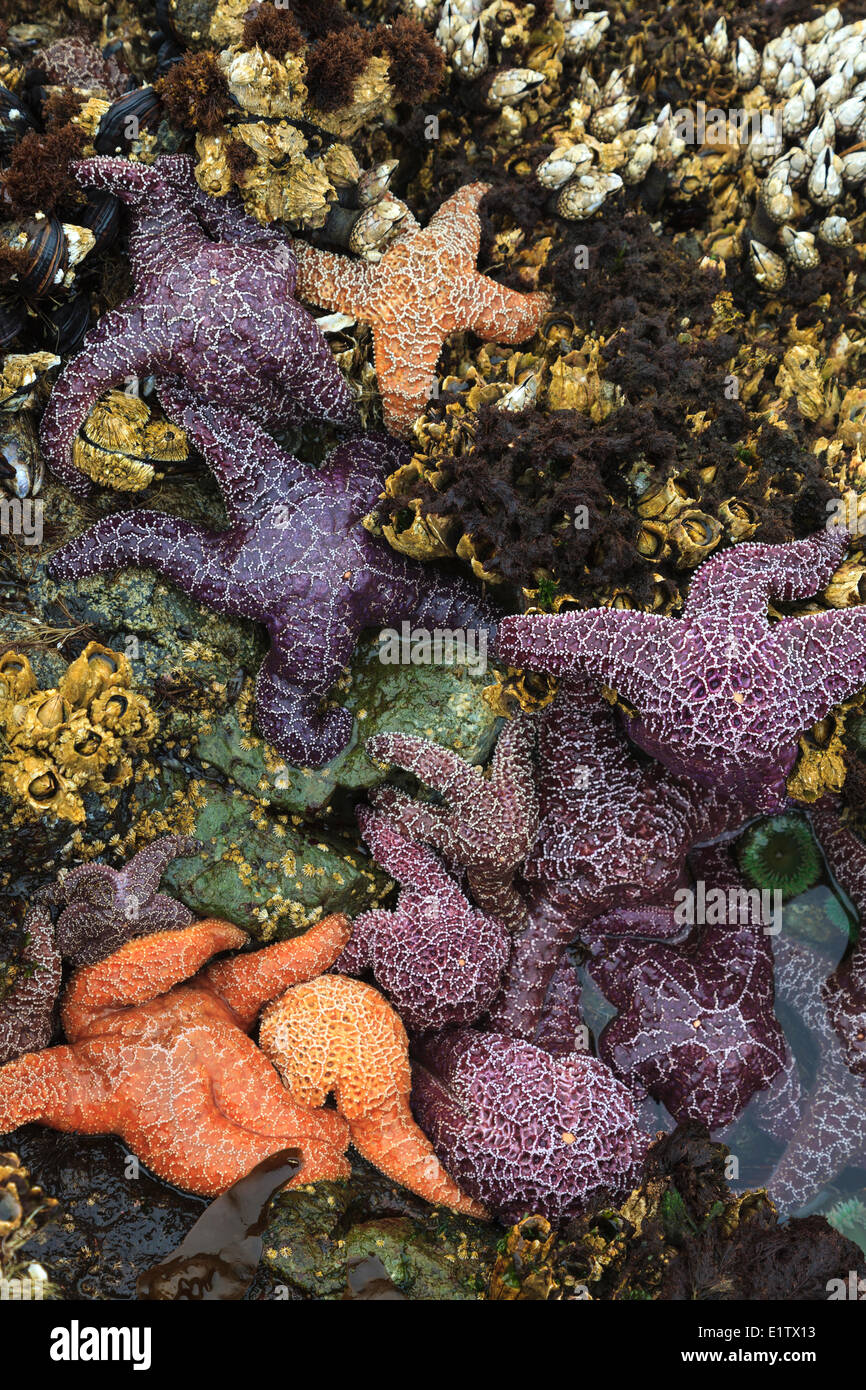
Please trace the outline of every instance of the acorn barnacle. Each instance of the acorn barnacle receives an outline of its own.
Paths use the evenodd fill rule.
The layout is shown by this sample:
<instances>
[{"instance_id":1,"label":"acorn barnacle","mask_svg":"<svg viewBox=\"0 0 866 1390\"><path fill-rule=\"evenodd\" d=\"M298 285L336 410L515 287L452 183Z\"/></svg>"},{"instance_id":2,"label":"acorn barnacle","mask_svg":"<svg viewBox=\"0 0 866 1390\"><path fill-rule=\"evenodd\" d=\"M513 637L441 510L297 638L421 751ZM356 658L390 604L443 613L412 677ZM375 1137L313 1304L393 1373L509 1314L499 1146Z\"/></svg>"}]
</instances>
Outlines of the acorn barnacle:
<instances>
[{"instance_id":1,"label":"acorn barnacle","mask_svg":"<svg viewBox=\"0 0 866 1390\"><path fill-rule=\"evenodd\" d=\"M27 698L37 689L37 682L27 656L13 651L7 651L0 658L0 701L13 703L17 703Z\"/></svg>"},{"instance_id":2,"label":"acorn barnacle","mask_svg":"<svg viewBox=\"0 0 866 1390\"><path fill-rule=\"evenodd\" d=\"M63 730L52 749L52 755L62 775L77 786L90 786L99 791L105 769L115 767L122 759L122 746L120 740L107 730L96 727L90 722L86 711L80 710L74 713L69 723Z\"/></svg>"},{"instance_id":3,"label":"acorn barnacle","mask_svg":"<svg viewBox=\"0 0 866 1390\"><path fill-rule=\"evenodd\" d=\"M20 758L6 757L0 763L0 789L12 800L37 815L49 815L78 824L85 820L85 812L73 783L64 777L52 759L31 752Z\"/></svg>"},{"instance_id":4,"label":"acorn barnacle","mask_svg":"<svg viewBox=\"0 0 866 1390\"><path fill-rule=\"evenodd\" d=\"M158 721L145 697L133 691L110 687L92 701L89 707L89 714L92 724L97 728L116 734L127 748L138 750L144 749L152 740L158 727Z\"/></svg>"},{"instance_id":5,"label":"acorn barnacle","mask_svg":"<svg viewBox=\"0 0 866 1390\"><path fill-rule=\"evenodd\" d=\"M78 707L85 707L95 698L111 688L128 686L131 680L131 671L128 659L125 655L92 641L67 669L59 684L60 691L71 704Z\"/></svg>"},{"instance_id":6,"label":"acorn barnacle","mask_svg":"<svg viewBox=\"0 0 866 1390\"><path fill-rule=\"evenodd\" d=\"M71 711L68 703L58 691L37 691L13 706L7 714L6 723L7 739L17 747L32 749L47 749L56 741L60 728L67 723Z\"/></svg>"}]
</instances>

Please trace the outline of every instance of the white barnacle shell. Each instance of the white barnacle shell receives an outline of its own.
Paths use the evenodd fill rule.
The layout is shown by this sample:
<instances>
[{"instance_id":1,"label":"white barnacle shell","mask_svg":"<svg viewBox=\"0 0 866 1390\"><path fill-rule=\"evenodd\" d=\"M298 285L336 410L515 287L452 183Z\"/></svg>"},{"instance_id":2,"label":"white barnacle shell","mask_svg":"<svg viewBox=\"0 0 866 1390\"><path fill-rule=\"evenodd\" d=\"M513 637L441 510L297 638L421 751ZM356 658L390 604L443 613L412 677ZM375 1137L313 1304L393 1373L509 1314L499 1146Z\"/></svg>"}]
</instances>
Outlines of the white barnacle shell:
<instances>
[{"instance_id":1,"label":"white barnacle shell","mask_svg":"<svg viewBox=\"0 0 866 1390\"><path fill-rule=\"evenodd\" d=\"M358 206L363 208L378 202L386 192L393 174L399 163L395 158L383 162L362 173L358 179L356 189Z\"/></svg>"},{"instance_id":2,"label":"white barnacle shell","mask_svg":"<svg viewBox=\"0 0 866 1390\"><path fill-rule=\"evenodd\" d=\"M801 231L789 226L782 226L779 230L779 239L784 248L788 261L800 269L810 269L820 262L820 255L815 244L815 236L807 231Z\"/></svg>"},{"instance_id":3,"label":"white barnacle shell","mask_svg":"<svg viewBox=\"0 0 866 1390\"><path fill-rule=\"evenodd\" d=\"M570 180L579 171L593 162L593 150L585 144L559 146L537 167L536 176L543 188L557 189Z\"/></svg>"},{"instance_id":4,"label":"white barnacle shell","mask_svg":"<svg viewBox=\"0 0 866 1390\"><path fill-rule=\"evenodd\" d=\"M583 16L564 23L565 45L566 55L571 58L578 58L594 51L599 45L610 23L609 15L605 10L596 12L588 12Z\"/></svg>"},{"instance_id":5,"label":"white barnacle shell","mask_svg":"<svg viewBox=\"0 0 866 1390\"><path fill-rule=\"evenodd\" d=\"M787 269L784 259L758 241L752 240L750 244L750 259L753 275L757 282L772 290L780 288L785 282L787 275Z\"/></svg>"},{"instance_id":6,"label":"white barnacle shell","mask_svg":"<svg viewBox=\"0 0 866 1390\"><path fill-rule=\"evenodd\" d=\"M817 42L842 25L842 16L837 6L833 6L820 15L808 22L804 26L807 38L811 42Z\"/></svg>"},{"instance_id":7,"label":"white barnacle shell","mask_svg":"<svg viewBox=\"0 0 866 1390\"><path fill-rule=\"evenodd\" d=\"M476 21L471 27L463 40L456 48L452 57L452 66L457 73L468 80L476 78L486 71L489 63L489 49L480 21Z\"/></svg>"},{"instance_id":8,"label":"white barnacle shell","mask_svg":"<svg viewBox=\"0 0 866 1390\"><path fill-rule=\"evenodd\" d=\"M649 142L634 143L625 164L621 169L621 174L623 181L626 185L633 186L639 184L646 176L655 161L656 151L653 143Z\"/></svg>"},{"instance_id":9,"label":"white barnacle shell","mask_svg":"<svg viewBox=\"0 0 866 1390\"><path fill-rule=\"evenodd\" d=\"M823 82L816 88L816 108L821 115L827 110L832 111L845 100L852 85L841 70L836 70Z\"/></svg>"},{"instance_id":10,"label":"white barnacle shell","mask_svg":"<svg viewBox=\"0 0 866 1390\"><path fill-rule=\"evenodd\" d=\"M866 180L866 151L854 151L841 157L842 161L842 176L845 183L850 186L857 186Z\"/></svg>"},{"instance_id":11,"label":"white barnacle shell","mask_svg":"<svg viewBox=\"0 0 866 1390\"><path fill-rule=\"evenodd\" d=\"M608 142L625 129L637 103L637 98L624 96L611 106L602 106L592 114L589 125L590 132L600 140Z\"/></svg>"},{"instance_id":12,"label":"white barnacle shell","mask_svg":"<svg viewBox=\"0 0 866 1390\"><path fill-rule=\"evenodd\" d=\"M761 69L761 60L757 52L747 39L741 36L737 39L737 43L732 62L733 73L736 83L741 90L748 90L756 85Z\"/></svg>"},{"instance_id":13,"label":"white barnacle shell","mask_svg":"<svg viewBox=\"0 0 866 1390\"><path fill-rule=\"evenodd\" d=\"M866 98L851 96L834 108L833 114L837 130L844 134L851 132L858 126L866 113Z\"/></svg>"},{"instance_id":14,"label":"white barnacle shell","mask_svg":"<svg viewBox=\"0 0 866 1390\"><path fill-rule=\"evenodd\" d=\"M766 168L778 158L784 148L784 138L771 113L763 113L760 128L753 134L748 147L748 157L753 167L759 170Z\"/></svg>"},{"instance_id":15,"label":"white barnacle shell","mask_svg":"<svg viewBox=\"0 0 866 1390\"><path fill-rule=\"evenodd\" d=\"M491 83L486 96L487 105L495 108L512 104L526 97L539 85L544 81L544 74L528 68L513 68L498 72Z\"/></svg>"},{"instance_id":16,"label":"white barnacle shell","mask_svg":"<svg viewBox=\"0 0 866 1390\"><path fill-rule=\"evenodd\" d=\"M811 77L817 81L821 79L829 72L833 62L833 51L826 38L816 43L807 45L804 55L804 66Z\"/></svg>"},{"instance_id":17,"label":"white barnacle shell","mask_svg":"<svg viewBox=\"0 0 866 1390\"><path fill-rule=\"evenodd\" d=\"M635 67L632 63L625 71L618 69L613 69L603 87L601 93L601 105L612 105L628 94L628 89L634 78Z\"/></svg>"},{"instance_id":18,"label":"white barnacle shell","mask_svg":"<svg viewBox=\"0 0 866 1390\"><path fill-rule=\"evenodd\" d=\"M815 96L815 86L808 74L787 99L782 109L782 126L784 134L789 138L798 136L809 128L814 110Z\"/></svg>"},{"instance_id":19,"label":"white barnacle shell","mask_svg":"<svg viewBox=\"0 0 866 1390\"><path fill-rule=\"evenodd\" d=\"M843 190L842 176L843 166L841 160L828 146L815 162L809 175L807 190L810 200L820 207L829 207L840 198Z\"/></svg>"},{"instance_id":20,"label":"white barnacle shell","mask_svg":"<svg viewBox=\"0 0 866 1390\"><path fill-rule=\"evenodd\" d=\"M833 148L835 144L835 121L831 112L825 112L820 122L809 133L802 144L809 163L815 163L827 148Z\"/></svg>"},{"instance_id":21,"label":"white barnacle shell","mask_svg":"<svg viewBox=\"0 0 866 1390\"><path fill-rule=\"evenodd\" d=\"M723 15L716 22L711 32L704 37L703 42L704 49L709 57L718 61L724 58L728 50L729 44L726 21Z\"/></svg>"},{"instance_id":22,"label":"white barnacle shell","mask_svg":"<svg viewBox=\"0 0 866 1390\"><path fill-rule=\"evenodd\" d=\"M570 220L584 220L599 210L607 198L623 186L622 180L617 174L595 171L589 174L583 174L563 188L557 201L557 211L564 217Z\"/></svg>"},{"instance_id":23,"label":"white barnacle shell","mask_svg":"<svg viewBox=\"0 0 866 1390\"><path fill-rule=\"evenodd\" d=\"M535 403L538 392L538 379L535 373L531 373L527 378L510 389L496 402L496 409L511 412L518 412L528 408Z\"/></svg>"},{"instance_id":24,"label":"white barnacle shell","mask_svg":"<svg viewBox=\"0 0 866 1390\"><path fill-rule=\"evenodd\" d=\"M853 244L853 233L848 221L844 216L832 215L823 219L819 225L817 231L818 237L827 244L834 247L843 247Z\"/></svg>"},{"instance_id":25,"label":"white barnacle shell","mask_svg":"<svg viewBox=\"0 0 866 1390\"><path fill-rule=\"evenodd\" d=\"M759 195L762 206L772 220L778 223L787 222L794 214L794 194L783 170L778 170L770 174L761 186Z\"/></svg>"}]
</instances>

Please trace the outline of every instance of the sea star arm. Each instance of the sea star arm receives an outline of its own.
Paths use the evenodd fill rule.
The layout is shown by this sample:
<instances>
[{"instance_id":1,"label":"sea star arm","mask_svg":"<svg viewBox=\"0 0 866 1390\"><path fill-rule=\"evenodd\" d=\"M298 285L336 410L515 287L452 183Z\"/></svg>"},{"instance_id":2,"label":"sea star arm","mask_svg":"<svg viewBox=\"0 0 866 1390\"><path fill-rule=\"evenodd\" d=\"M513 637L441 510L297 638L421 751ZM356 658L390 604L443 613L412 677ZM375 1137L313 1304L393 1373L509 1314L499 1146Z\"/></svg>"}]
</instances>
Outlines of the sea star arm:
<instances>
[{"instance_id":1,"label":"sea star arm","mask_svg":"<svg viewBox=\"0 0 866 1390\"><path fill-rule=\"evenodd\" d=\"M134 566L150 567L179 585L194 598L210 607L232 611L229 578L223 559L219 537L182 519L147 510L135 510L106 517L55 552L49 565L55 578L67 579Z\"/></svg>"},{"instance_id":2,"label":"sea star arm","mask_svg":"<svg viewBox=\"0 0 866 1390\"><path fill-rule=\"evenodd\" d=\"M771 629L776 658L776 668L781 688L790 692L789 697L796 710L800 730L804 730L827 715L837 704L862 689L866 681L866 606L851 609L826 611L784 620Z\"/></svg>"},{"instance_id":3,"label":"sea star arm","mask_svg":"<svg viewBox=\"0 0 866 1390\"><path fill-rule=\"evenodd\" d=\"M401 436L407 434L415 420L425 409L435 377L435 369L442 348L443 336L433 322L419 316L400 324L399 331L391 324L373 328L374 361L386 427Z\"/></svg>"},{"instance_id":4,"label":"sea star arm","mask_svg":"<svg viewBox=\"0 0 866 1390\"><path fill-rule=\"evenodd\" d=\"M120 875L127 889L143 903L157 893L162 876L174 859L194 856L202 850L202 843L193 836L185 835L164 835L139 850L123 868ZM70 873L67 883L73 878Z\"/></svg>"},{"instance_id":5,"label":"sea star arm","mask_svg":"<svg viewBox=\"0 0 866 1390\"><path fill-rule=\"evenodd\" d=\"M296 682L287 673L294 654L285 629L281 634L283 650L275 645L259 669L255 689L255 709L257 722L264 737L271 743L295 766L319 767L332 760L348 743L353 729L353 717L347 709L337 706L322 707L324 698L350 657L354 642L354 633L345 635L344 640L332 646L315 682Z\"/></svg>"},{"instance_id":6,"label":"sea star arm","mask_svg":"<svg viewBox=\"0 0 866 1390\"><path fill-rule=\"evenodd\" d=\"M509 289L476 271L467 289L468 305L467 327L484 339L507 344L518 344L523 342L537 330L545 313L552 307L552 298L543 292L523 293Z\"/></svg>"},{"instance_id":7,"label":"sea star arm","mask_svg":"<svg viewBox=\"0 0 866 1390\"><path fill-rule=\"evenodd\" d=\"M294 247L298 264L295 292L298 298L326 309L365 318L375 283L375 274L373 268L360 261L316 248L302 242L295 242Z\"/></svg>"},{"instance_id":8,"label":"sea star arm","mask_svg":"<svg viewBox=\"0 0 866 1390\"><path fill-rule=\"evenodd\" d=\"M237 524L255 522L268 509L283 500L290 487L311 477L311 470L284 449L252 418L230 408L199 400L180 379L162 377L157 383L157 393L165 411L174 422L185 429L192 443L205 458L219 485L230 519Z\"/></svg>"},{"instance_id":9,"label":"sea star arm","mask_svg":"<svg viewBox=\"0 0 866 1390\"><path fill-rule=\"evenodd\" d=\"M159 267L164 267L180 256L193 254L203 239L202 231L188 213L186 198L189 192L183 172L177 165L185 166L187 156L167 156L151 166L117 157L97 157L75 162L72 167L81 186L109 192L134 209L136 214L128 231L128 253L137 287Z\"/></svg>"},{"instance_id":10,"label":"sea star arm","mask_svg":"<svg viewBox=\"0 0 866 1390\"><path fill-rule=\"evenodd\" d=\"M0 1133L8 1133L24 1124L37 1122L67 1132L99 1133L101 1128L101 1108L106 1099L103 1089L92 1070L78 1061L74 1047L60 1046L20 1056L0 1069ZM100 1116L94 1128L93 1115Z\"/></svg>"},{"instance_id":11,"label":"sea star arm","mask_svg":"<svg viewBox=\"0 0 866 1390\"><path fill-rule=\"evenodd\" d=\"M205 970L203 978L235 1013L245 1029L251 1027L263 1005L276 997L289 987L323 973L332 966L348 942L351 932L351 923L345 915L335 914L327 917L300 936L245 955L241 955L217 962Z\"/></svg>"},{"instance_id":12,"label":"sea star arm","mask_svg":"<svg viewBox=\"0 0 866 1390\"><path fill-rule=\"evenodd\" d=\"M449 799L470 776L470 766L457 753L423 737L402 733L385 733L371 737L366 744L366 751L373 760L389 763L415 775L433 789ZM472 786L476 793L479 788L479 779L475 778Z\"/></svg>"},{"instance_id":13,"label":"sea star arm","mask_svg":"<svg viewBox=\"0 0 866 1390\"><path fill-rule=\"evenodd\" d=\"M566 1057L575 1051L588 1050L588 1033L583 1022L581 1007L581 989L580 978L567 953L563 952L551 980L532 1043L555 1057Z\"/></svg>"},{"instance_id":14,"label":"sea star arm","mask_svg":"<svg viewBox=\"0 0 866 1390\"><path fill-rule=\"evenodd\" d=\"M528 926L516 939L501 991L489 1013L493 1030L532 1042L543 1013L546 1000L566 947L578 933L586 913L581 913L579 901L575 895L575 913L563 913L539 895L530 905Z\"/></svg>"},{"instance_id":15,"label":"sea star arm","mask_svg":"<svg viewBox=\"0 0 866 1390\"><path fill-rule=\"evenodd\" d=\"M748 612L766 623L768 601L772 598L783 601L809 598L824 589L844 556L850 537L844 528L832 527L791 543L776 545L753 543L736 547L709 558L696 570L689 587L685 615L689 617L706 608L717 610L735 608L738 613Z\"/></svg>"},{"instance_id":16,"label":"sea star arm","mask_svg":"<svg viewBox=\"0 0 866 1390\"><path fill-rule=\"evenodd\" d=\"M481 224L477 209L490 186L482 182L476 182L462 187L444 202L429 221L427 234L449 254L463 259L474 267L480 246L481 234Z\"/></svg>"},{"instance_id":17,"label":"sea star arm","mask_svg":"<svg viewBox=\"0 0 866 1390\"><path fill-rule=\"evenodd\" d=\"M448 901L464 906L465 901L457 885L432 852L425 847L411 842L391 820L361 805L356 812L363 837L377 863L407 890L423 887L425 896L436 897L443 909Z\"/></svg>"},{"instance_id":18,"label":"sea star arm","mask_svg":"<svg viewBox=\"0 0 866 1390\"><path fill-rule=\"evenodd\" d=\"M181 930L156 934L131 941L103 961L82 968L72 977L63 1001L62 1016L64 1029L71 1042L81 1036L96 1015L105 1011L143 1003L168 991L176 984L194 975L215 953L244 946L247 934L231 924L217 920L205 920Z\"/></svg>"},{"instance_id":19,"label":"sea star arm","mask_svg":"<svg viewBox=\"0 0 866 1390\"><path fill-rule=\"evenodd\" d=\"M54 1008L61 981L61 956L55 945L54 930L49 913L42 906L32 906L25 917L24 926L27 936L18 965L19 973L11 988L0 1002L0 1065L24 1053L47 1047L51 1039Z\"/></svg>"},{"instance_id":20,"label":"sea star arm","mask_svg":"<svg viewBox=\"0 0 866 1390\"><path fill-rule=\"evenodd\" d=\"M91 481L72 463L72 445L76 434L99 397L110 388L158 369L169 356L170 346L163 328L151 311L133 302L103 314L94 330L88 336L87 347L69 361L55 383L42 420L40 435L42 450L47 463L77 497L87 496L92 487Z\"/></svg>"},{"instance_id":21,"label":"sea star arm","mask_svg":"<svg viewBox=\"0 0 866 1390\"><path fill-rule=\"evenodd\" d=\"M579 671L601 678L626 698L638 702L638 695L644 684L653 680L675 621L662 616L633 610L592 609L580 612L508 616L501 621L497 646L500 657L513 666L541 670L560 676Z\"/></svg>"}]
</instances>

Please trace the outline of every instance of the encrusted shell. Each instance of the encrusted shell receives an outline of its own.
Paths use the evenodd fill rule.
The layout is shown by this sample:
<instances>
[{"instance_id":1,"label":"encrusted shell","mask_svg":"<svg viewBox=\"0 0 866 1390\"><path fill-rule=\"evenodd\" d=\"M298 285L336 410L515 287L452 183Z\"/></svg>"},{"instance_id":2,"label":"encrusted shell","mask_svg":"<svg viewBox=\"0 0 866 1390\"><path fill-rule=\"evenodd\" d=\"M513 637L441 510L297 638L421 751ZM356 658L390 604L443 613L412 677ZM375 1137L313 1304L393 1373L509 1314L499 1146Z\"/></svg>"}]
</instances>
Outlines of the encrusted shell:
<instances>
[{"instance_id":1,"label":"encrusted shell","mask_svg":"<svg viewBox=\"0 0 866 1390\"><path fill-rule=\"evenodd\" d=\"M73 707L86 707L96 697L113 688L127 688L131 681L131 670L129 661L125 654L103 646L95 641L90 641L82 652L69 666L59 682L59 690Z\"/></svg>"}]
</instances>

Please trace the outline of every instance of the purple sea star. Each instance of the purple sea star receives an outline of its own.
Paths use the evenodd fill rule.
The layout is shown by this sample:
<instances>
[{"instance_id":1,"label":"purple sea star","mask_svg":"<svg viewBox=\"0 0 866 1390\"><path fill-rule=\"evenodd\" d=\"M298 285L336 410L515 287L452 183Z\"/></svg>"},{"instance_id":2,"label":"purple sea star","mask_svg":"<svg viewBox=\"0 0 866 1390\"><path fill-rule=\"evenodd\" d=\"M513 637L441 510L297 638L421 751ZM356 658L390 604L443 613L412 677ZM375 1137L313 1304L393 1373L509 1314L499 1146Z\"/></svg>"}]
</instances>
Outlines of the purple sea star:
<instances>
[{"instance_id":1,"label":"purple sea star","mask_svg":"<svg viewBox=\"0 0 866 1390\"><path fill-rule=\"evenodd\" d=\"M72 870L55 891L56 900L64 904L57 923L56 939L63 956L78 965L92 964L105 958L133 938L186 927L194 921L192 912L179 902L158 890L161 876L173 859L196 854L203 847L194 837L166 835L138 851L120 871L98 864L83 864Z\"/></svg>"},{"instance_id":2,"label":"purple sea star","mask_svg":"<svg viewBox=\"0 0 866 1390\"><path fill-rule=\"evenodd\" d=\"M359 633L366 626L392 625L407 618L420 627L461 628L494 627L493 613L467 582L406 559L370 535L359 522L380 494L385 475L408 461L409 451L387 436L358 436L337 447L319 470L306 466L280 448L256 423L222 407L196 403L180 383L164 384L176 418L212 466L230 515L230 528L219 534L153 511L136 510L107 517L55 553L50 567L57 578L72 578L131 565L152 566L210 608L263 622L271 639L271 649L257 676L256 707L260 730L289 762L318 767L345 748L352 731L352 715L343 708L320 709L320 704L351 657Z\"/></svg>"},{"instance_id":3,"label":"purple sea star","mask_svg":"<svg viewBox=\"0 0 866 1390\"><path fill-rule=\"evenodd\" d=\"M603 609L505 618L500 634L499 653L507 662L565 676L579 670L603 680L638 710L626 723L632 739L678 774L746 796L759 811L776 811L785 801L785 778L794 763L799 735L866 683L866 607L820 612L769 623L768 601L805 599L824 588L840 562L849 539L843 529L830 529L803 540L779 546L745 542L707 560L694 572L682 619L630 610Z\"/></svg>"},{"instance_id":4,"label":"purple sea star","mask_svg":"<svg viewBox=\"0 0 866 1390\"><path fill-rule=\"evenodd\" d=\"M603 1029L598 1042L599 1055L639 1099L645 1092L664 1104L677 1123L695 1118L714 1131L726 1127L741 1113L754 1094L766 1088L789 1061L784 1034L774 1014L773 956L767 928L741 897L738 903L740 919L732 921L729 909L720 922L698 926L685 944L606 939L588 969L618 1014ZM722 848L701 853L698 874L709 887L739 891L741 884L729 855Z\"/></svg>"},{"instance_id":5,"label":"purple sea star","mask_svg":"<svg viewBox=\"0 0 866 1390\"><path fill-rule=\"evenodd\" d=\"M367 752L372 758L395 765L412 773L447 800L446 808L418 801L392 787L383 787L373 794L373 804L387 812L413 840L429 844L443 855L450 866L463 869L475 904L484 912L499 918L513 931L526 924L526 903L514 886L514 875L534 845L538 826L533 759L536 726L532 716L521 716L505 726L499 736L488 775L450 750L419 737L397 733L377 735L366 742Z\"/></svg>"},{"instance_id":6,"label":"purple sea star","mask_svg":"<svg viewBox=\"0 0 866 1390\"><path fill-rule=\"evenodd\" d=\"M55 943L54 929L47 909L40 904L29 907L24 920L25 942L18 961L19 974L0 1004L0 1066L25 1053L47 1047L51 1041L55 1005L61 982L61 956Z\"/></svg>"},{"instance_id":7,"label":"purple sea star","mask_svg":"<svg viewBox=\"0 0 866 1390\"><path fill-rule=\"evenodd\" d=\"M838 804L831 798L825 798L810 808L810 818L832 872L857 909L860 921L860 933L856 945L841 961L823 987L822 994L831 1021L842 1043L846 1062L849 1068L862 1082L866 1082L866 931L866 845L840 820Z\"/></svg>"},{"instance_id":8,"label":"purple sea star","mask_svg":"<svg viewBox=\"0 0 866 1390\"><path fill-rule=\"evenodd\" d=\"M788 1138L787 1146L766 1186L779 1211L787 1213L800 1209L847 1165L866 1167L866 1086L848 1067L844 1048L829 1016L824 996L825 979L833 961L806 944L779 936L774 943L777 996L796 1009L810 1031L821 1054L817 1075L809 1094L803 1098L798 1122L786 1128L770 1121L765 1127L778 1138Z\"/></svg>"},{"instance_id":9,"label":"purple sea star","mask_svg":"<svg viewBox=\"0 0 866 1390\"><path fill-rule=\"evenodd\" d=\"M395 911L376 909L355 919L350 940L334 969L355 976L370 968L406 1026L415 1033L474 1021L488 1008L496 993L510 950L510 934L501 922L474 908L432 852L407 840L387 818L362 807L357 811L362 833L377 862L402 885Z\"/></svg>"},{"instance_id":10,"label":"purple sea star","mask_svg":"<svg viewBox=\"0 0 866 1390\"><path fill-rule=\"evenodd\" d=\"M503 989L493 1011L494 1024L503 1031L525 1038L534 1037L549 986L564 948L575 936L585 933L594 919L607 912L606 931L620 930L671 936L681 932L672 915L672 891L683 883L686 854L693 845L738 827L748 814L740 800L676 775L631 748L613 711L588 677L573 675L562 681L553 703L543 711L539 725L538 758L539 832L523 872L529 888L530 924L517 939ZM639 906L643 915L637 928L630 909Z\"/></svg>"},{"instance_id":11,"label":"purple sea star","mask_svg":"<svg viewBox=\"0 0 866 1390\"><path fill-rule=\"evenodd\" d=\"M153 374L181 378L196 396L249 413L262 423L284 424L311 417L357 426L357 414L350 390L313 318L292 297L297 271L296 257L287 241L248 217L237 198L211 199L198 188L189 156L164 156L151 166L115 158L90 158L73 166L82 185L112 193L131 206L129 253L136 293L118 308L106 312L56 381L42 424L41 439L45 459L75 494L86 497L92 485L71 461L74 436L101 393L131 377Z\"/></svg>"},{"instance_id":12,"label":"purple sea star","mask_svg":"<svg viewBox=\"0 0 866 1390\"><path fill-rule=\"evenodd\" d=\"M615 1202L635 1186L649 1139L639 1128L634 1104L627 1090L601 1061L581 1053L558 1059L526 1041L459 1028L424 1041L419 1048L413 1074L413 1111L444 1165L464 1190L479 1200L506 1225L533 1211L558 1224L579 1213L589 1201L606 1193Z\"/></svg>"}]
</instances>

